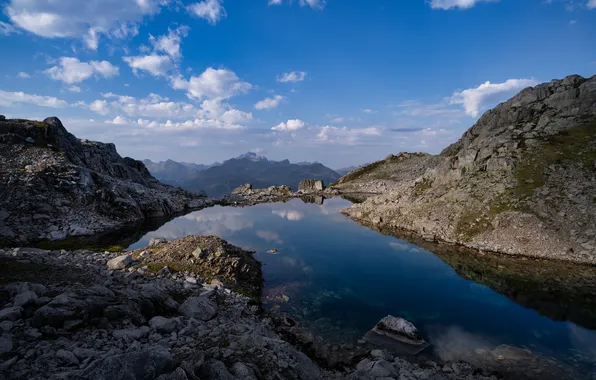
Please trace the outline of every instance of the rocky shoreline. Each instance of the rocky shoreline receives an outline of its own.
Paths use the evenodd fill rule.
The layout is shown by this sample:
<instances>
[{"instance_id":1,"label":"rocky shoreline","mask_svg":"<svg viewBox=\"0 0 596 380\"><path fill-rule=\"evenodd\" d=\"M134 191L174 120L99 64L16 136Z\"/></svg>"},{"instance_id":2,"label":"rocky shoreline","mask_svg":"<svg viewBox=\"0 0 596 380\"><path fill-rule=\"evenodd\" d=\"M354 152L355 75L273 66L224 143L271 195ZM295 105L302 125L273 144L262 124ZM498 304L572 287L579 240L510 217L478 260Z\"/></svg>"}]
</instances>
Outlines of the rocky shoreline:
<instances>
[{"instance_id":1,"label":"rocky shoreline","mask_svg":"<svg viewBox=\"0 0 596 380\"><path fill-rule=\"evenodd\" d=\"M208 284L194 272L163 269L152 271L144 263L118 253L105 253L86 251L48 251L28 248L0 249L0 295L3 305L0 311L0 379L264 379L455 379L498 379L464 363L439 363L430 361L415 364L367 346L337 347L321 342L297 328L291 319L264 312L260 304L227 288L215 279ZM310 357L288 342L284 338L301 346Z\"/></svg>"},{"instance_id":2,"label":"rocky shoreline","mask_svg":"<svg viewBox=\"0 0 596 380\"><path fill-rule=\"evenodd\" d=\"M516 256L565 261L596 266L596 197L596 76L589 78L573 75L566 78L525 89L508 101L487 112L455 143L438 155L419 153L400 153L356 170L329 186L328 192L372 194L364 201L341 212L355 220L381 228L409 231L426 239L460 245L482 251L496 252Z\"/></svg>"}]
</instances>

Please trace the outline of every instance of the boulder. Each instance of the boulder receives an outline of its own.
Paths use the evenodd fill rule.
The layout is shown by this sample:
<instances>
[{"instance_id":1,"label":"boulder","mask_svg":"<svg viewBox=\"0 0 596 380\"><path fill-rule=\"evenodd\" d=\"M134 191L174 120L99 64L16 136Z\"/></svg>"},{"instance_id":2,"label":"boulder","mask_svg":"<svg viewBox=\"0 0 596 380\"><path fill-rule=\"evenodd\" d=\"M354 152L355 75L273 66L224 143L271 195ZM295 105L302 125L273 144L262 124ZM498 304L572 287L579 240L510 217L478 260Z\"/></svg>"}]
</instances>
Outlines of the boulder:
<instances>
[{"instance_id":1,"label":"boulder","mask_svg":"<svg viewBox=\"0 0 596 380\"><path fill-rule=\"evenodd\" d=\"M59 360L61 360L64 364L69 365L78 366L79 364L79 360L72 352L65 350L62 349L57 351L56 356Z\"/></svg>"},{"instance_id":2,"label":"boulder","mask_svg":"<svg viewBox=\"0 0 596 380\"><path fill-rule=\"evenodd\" d=\"M213 301L204 295L203 297L190 297L182 304L178 310L181 314L189 318L194 318L198 320L209 321L217 315L218 311L217 305Z\"/></svg>"},{"instance_id":3,"label":"boulder","mask_svg":"<svg viewBox=\"0 0 596 380\"><path fill-rule=\"evenodd\" d=\"M148 246L149 247L157 246L163 244L167 242L166 239L162 238L153 238L151 239L150 240Z\"/></svg>"},{"instance_id":4,"label":"boulder","mask_svg":"<svg viewBox=\"0 0 596 380\"><path fill-rule=\"evenodd\" d=\"M173 332L177 329L178 325L178 321L172 318L166 318L161 316L157 316L152 318L149 322L150 327L160 333L165 334L169 334Z\"/></svg>"},{"instance_id":5,"label":"boulder","mask_svg":"<svg viewBox=\"0 0 596 380\"><path fill-rule=\"evenodd\" d=\"M323 181L312 179L306 179L302 181L299 184L298 190L303 193L324 191L324 186Z\"/></svg>"},{"instance_id":6,"label":"boulder","mask_svg":"<svg viewBox=\"0 0 596 380\"><path fill-rule=\"evenodd\" d=\"M5 336L0 336L0 355L12 351L13 347L12 338L13 337L4 335Z\"/></svg>"},{"instance_id":7,"label":"boulder","mask_svg":"<svg viewBox=\"0 0 596 380\"><path fill-rule=\"evenodd\" d=\"M12 306L14 307L10 307L0 310L0 321L4 321L6 320L11 321L15 321L18 319L20 319L23 308L19 306Z\"/></svg>"},{"instance_id":8,"label":"boulder","mask_svg":"<svg viewBox=\"0 0 596 380\"><path fill-rule=\"evenodd\" d=\"M150 348L123 354L109 356L105 358L95 362L84 370L76 379L79 380L143 380L154 379L163 374L171 373L174 369L174 360L171 354L164 348L160 346L155 346Z\"/></svg>"},{"instance_id":9,"label":"boulder","mask_svg":"<svg viewBox=\"0 0 596 380\"><path fill-rule=\"evenodd\" d=\"M16 296L13 303L14 306L24 306L32 304L36 304L35 303L38 298L36 293L32 291L26 291Z\"/></svg>"},{"instance_id":10,"label":"boulder","mask_svg":"<svg viewBox=\"0 0 596 380\"><path fill-rule=\"evenodd\" d=\"M414 355L418 353L428 346L422 335L412 323L402 318L396 317L389 315L384 318L371 330L365 335L364 339L368 342L374 345L385 348L391 352L400 355Z\"/></svg>"},{"instance_id":11,"label":"boulder","mask_svg":"<svg viewBox=\"0 0 596 380\"><path fill-rule=\"evenodd\" d=\"M246 184L242 185L233 190L232 193L234 195L243 195L250 194L252 191L252 185L250 184Z\"/></svg>"},{"instance_id":12,"label":"boulder","mask_svg":"<svg viewBox=\"0 0 596 380\"><path fill-rule=\"evenodd\" d=\"M133 259L131 255L124 255L117 257L110 260L107 263L108 268L112 270L119 270L124 269L128 267L133 263Z\"/></svg>"}]
</instances>

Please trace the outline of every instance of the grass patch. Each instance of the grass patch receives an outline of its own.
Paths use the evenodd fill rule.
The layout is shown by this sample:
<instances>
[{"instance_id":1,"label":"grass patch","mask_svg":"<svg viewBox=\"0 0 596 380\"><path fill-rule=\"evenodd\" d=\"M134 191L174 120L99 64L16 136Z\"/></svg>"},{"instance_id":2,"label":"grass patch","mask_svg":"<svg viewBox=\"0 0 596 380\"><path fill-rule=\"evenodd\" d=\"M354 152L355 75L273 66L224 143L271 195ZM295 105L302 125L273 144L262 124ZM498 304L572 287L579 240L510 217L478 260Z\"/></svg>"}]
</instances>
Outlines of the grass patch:
<instances>
[{"instance_id":1,"label":"grass patch","mask_svg":"<svg viewBox=\"0 0 596 380\"><path fill-rule=\"evenodd\" d=\"M36 244L37 247L46 250L78 250L118 252L124 251L127 247L119 245L112 245L108 246L102 245L90 244L87 238L81 237L68 237L67 239L54 241L47 239L40 241Z\"/></svg>"}]
</instances>

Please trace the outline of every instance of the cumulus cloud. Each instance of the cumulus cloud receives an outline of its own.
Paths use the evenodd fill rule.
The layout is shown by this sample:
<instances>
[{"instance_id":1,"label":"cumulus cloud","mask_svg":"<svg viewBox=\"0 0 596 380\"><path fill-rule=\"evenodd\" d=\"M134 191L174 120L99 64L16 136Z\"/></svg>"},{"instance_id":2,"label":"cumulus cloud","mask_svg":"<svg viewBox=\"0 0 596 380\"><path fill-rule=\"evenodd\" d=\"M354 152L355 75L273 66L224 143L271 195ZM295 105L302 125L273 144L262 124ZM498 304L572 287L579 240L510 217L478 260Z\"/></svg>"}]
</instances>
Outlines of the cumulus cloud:
<instances>
[{"instance_id":1,"label":"cumulus cloud","mask_svg":"<svg viewBox=\"0 0 596 380\"><path fill-rule=\"evenodd\" d=\"M234 72L226 69L218 69L208 68L200 76L192 76L188 81L180 76L172 78L172 88L179 90L186 90L189 97L196 99L227 99L235 95L247 92L252 88L251 84L241 81Z\"/></svg>"},{"instance_id":2,"label":"cumulus cloud","mask_svg":"<svg viewBox=\"0 0 596 380\"><path fill-rule=\"evenodd\" d=\"M27 94L23 92L9 92L0 90L0 106L9 107L15 104L23 103L27 104L31 104L44 107L57 108L63 108L68 106L67 102L54 97L47 96L43 96L32 94Z\"/></svg>"},{"instance_id":3,"label":"cumulus cloud","mask_svg":"<svg viewBox=\"0 0 596 380\"><path fill-rule=\"evenodd\" d=\"M28 74L29 73L24 72L19 72L17 75L17 77L23 79L28 79L32 77Z\"/></svg>"},{"instance_id":4,"label":"cumulus cloud","mask_svg":"<svg viewBox=\"0 0 596 380\"><path fill-rule=\"evenodd\" d=\"M489 81L475 88L467 89L460 92L455 92L449 100L451 104L460 104L464 106L465 111L469 116L476 117L478 116L481 110L488 102L497 100L505 94L520 90L527 87L536 85L537 81L533 79L510 79L502 83L492 83Z\"/></svg>"},{"instance_id":5,"label":"cumulus cloud","mask_svg":"<svg viewBox=\"0 0 596 380\"><path fill-rule=\"evenodd\" d=\"M97 77L110 78L119 75L119 68L106 61L97 61L83 62L76 58L70 57L61 57L59 60L59 64L44 71L51 79L61 81L67 84L73 84L82 82L93 76Z\"/></svg>"},{"instance_id":6,"label":"cumulus cloud","mask_svg":"<svg viewBox=\"0 0 596 380\"><path fill-rule=\"evenodd\" d=\"M100 35L104 35L110 38L123 38L137 34L137 25L145 16L157 14L162 7L168 4L171 0L64 0L58 1L36 0L10 0L5 10L12 24L17 27L42 37L49 38L82 38L88 47L96 50Z\"/></svg>"},{"instance_id":7,"label":"cumulus cloud","mask_svg":"<svg viewBox=\"0 0 596 380\"><path fill-rule=\"evenodd\" d=\"M283 83L293 82L293 83L302 81L306 78L307 74L306 72L297 72L293 71L288 73L284 73L277 77L277 81Z\"/></svg>"},{"instance_id":8,"label":"cumulus cloud","mask_svg":"<svg viewBox=\"0 0 596 380\"><path fill-rule=\"evenodd\" d=\"M358 143L362 137L379 136L381 135L381 131L378 127L356 128L341 127L327 126L323 126L316 137L319 142L334 143L350 145L354 145Z\"/></svg>"},{"instance_id":9,"label":"cumulus cloud","mask_svg":"<svg viewBox=\"0 0 596 380\"><path fill-rule=\"evenodd\" d=\"M297 119L292 119L285 122L283 122L271 128L272 130L277 131L295 131L304 128L307 124L301 120Z\"/></svg>"},{"instance_id":10,"label":"cumulus cloud","mask_svg":"<svg viewBox=\"0 0 596 380\"><path fill-rule=\"evenodd\" d=\"M495 2L500 0L431 0L430 4L432 9L438 9L447 10L455 8L466 9L472 8L477 4L483 2Z\"/></svg>"},{"instance_id":11,"label":"cumulus cloud","mask_svg":"<svg viewBox=\"0 0 596 380\"><path fill-rule=\"evenodd\" d=\"M168 72L174 68L174 65L169 55L160 55L154 53L144 56L133 56L123 57L123 59L132 69L137 76L141 71L145 71L154 76L166 76Z\"/></svg>"},{"instance_id":12,"label":"cumulus cloud","mask_svg":"<svg viewBox=\"0 0 596 380\"><path fill-rule=\"evenodd\" d=\"M192 4L187 7L188 11L193 15L207 20L210 24L214 25L218 23L221 19L226 17L227 15L226 11L222 4L223 4L223 0L206 0L201 2Z\"/></svg>"},{"instance_id":13,"label":"cumulus cloud","mask_svg":"<svg viewBox=\"0 0 596 380\"><path fill-rule=\"evenodd\" d=\"M268 97L258 102L254 105L255 109L259 110L272 109L278 107L281 102L286 98L280 95L276 95L273 97Z\"/></svg>"},{"instance_id":14,"label":"cumulus cloud","mask_svg":"<svg viewBox=\"0 0 596 380\"><path fill-rule=\"evenodd\" d=\"M173 59L177 59L181 58L181 51L180 47L182 40L182 38L188 35L189 28L186 26L182 26L174 30L169 29L167 35L160 36L158 37L150 36L150 40L156 52L162 52L167 54Z\"/></svg>"},{"instance_id":15,"label":"cumulus cloud","mask_svg":"<svg viewBox=\"0 0 596 380\"><path fill-rule=\"evenodd\" d=\"M89 109L93 111L103 115L107 115L110 111L109 112L109 107L107 101L103 100L98 100L94 101L89 105Z\"/></svg>"}]
</instances>

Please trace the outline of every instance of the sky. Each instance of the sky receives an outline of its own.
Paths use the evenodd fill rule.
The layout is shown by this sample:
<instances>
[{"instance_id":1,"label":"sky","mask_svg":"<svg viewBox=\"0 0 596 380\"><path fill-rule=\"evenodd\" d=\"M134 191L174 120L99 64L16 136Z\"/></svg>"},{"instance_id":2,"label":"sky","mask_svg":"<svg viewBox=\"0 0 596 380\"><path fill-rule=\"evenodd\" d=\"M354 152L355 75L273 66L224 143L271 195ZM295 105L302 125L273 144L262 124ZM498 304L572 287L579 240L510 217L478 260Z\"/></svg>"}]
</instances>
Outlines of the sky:
<instances>
[{"instance_id":1,"label":"sky","mask_svg":"<svg viewBox=\"0 0 596 380\"><path fill-rule=\"evenodd\" d=\"M575 74L588 77L596 74L596 0L136 0L0 0L0 113L12 118L42 119L57 115L69 131L80 138L115 143L121 155L157 161L166 159L207 164L253 151L276 160L319 161L334 169L371 162L402 151L437 153L460 137L485 112L525 87Z\"/></svg>"}]
</instances>

